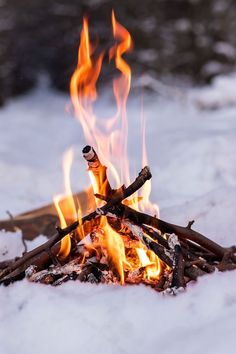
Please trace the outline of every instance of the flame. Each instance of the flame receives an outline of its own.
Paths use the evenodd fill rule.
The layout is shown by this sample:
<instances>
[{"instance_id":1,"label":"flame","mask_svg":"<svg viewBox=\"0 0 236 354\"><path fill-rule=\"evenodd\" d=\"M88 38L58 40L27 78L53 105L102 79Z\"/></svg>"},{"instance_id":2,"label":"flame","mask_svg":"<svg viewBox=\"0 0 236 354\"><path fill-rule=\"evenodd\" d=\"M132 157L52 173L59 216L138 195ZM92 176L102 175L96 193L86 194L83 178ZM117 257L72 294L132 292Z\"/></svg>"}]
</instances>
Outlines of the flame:
<instances>
[{"instance_id":1,"label":"flame","mask_svg":"<svg viewBox=\"0 0 236 354\"><path fill-rule=\"evenodd\" d=\"M69 235L66 235L61 241L60 245L60 249L58 253L58 257L62 258L62 259L67 257L69 255L71 247L71 240ZM61 228L65 228L67 225L67 224L60 206L60 200L64 197L60 195L53 197L54 204L58 214L60 221L60 226Z\"/></svg>"},{"instance_id":2,"label":"flame","mask_svg":"<svg viewBox=\"0 0 236 354\"><path fill-rule=\"evenodd\" d=\"M145 267L145 275L148 280L158 279L161 272L162 266L161 268L161 263L159 259L153 252L149 250L145 250L144 248L136 248L136 251L138 255L140 261L140 265L141 267Z\"/></svg>"},{"instance_id":3,"label":"flame","mask_svg":"<svg viewBox=\"0 0 236 354\"><path fill-rule=\"evenodd\" d=\"M83 27L81 33L80 44L78 54L78 62L77 67L72 76L70 83L70 87L71 97L75 110L76 114L83 128L85 136L89 144L92 145L94 142L94 129L96 121L96 117L93 113L91 102L95 101L97 97L96 83L100 73L102 64L103 56L103 52L96 59L92 60L92 55L95 48L92 47L90 43L88 28L88 22L85 17L83 20Z\"/></svg>"},{"instance_id":4,"label":"flame","mask_svg":"<svg viewBox=\"0 0 236 354\"><path fill-rule=\"evenodd\" d=\"M113 81L113 90L117 105L117 111L114 117L102 120L104 124L101 127L101 121L97 119L93 108L93 104L97 97L96 83L98 79L101 69L104 53L102 53L96 57L94 55L94 48L91 44L89 36L87 18L83 19L83 28L81 33L77 67L72 76L70 83L70 93L76 116L82 126L87 143L95 148L102 161L108 168L117 188L123 182L130 183L129 172L129 167L127 153L127 147L128 125L126 110L126 103L130 89L131 79L131 70L129 66L123 59L123 54L132 49L132 42L131 37L128 31L116 21L114 13L112 11L112 20L113 34L117 42L110 50L109 54L110 60L114 58L116 66L121 75Z\"/></svg>"},{"instance_id":5,"label":"flame","mask_svg":"<svg viewBox=\"0 0 236 354\"><path fill-rule=\"evenodd\" d=\"M104 180L98 173L103 173L106 165L116 187L130 183L130 170L127 150L128 128L128 120L126 107L131 85L131 69L123 56L133 48L132 38L128 30L119 23L116 19L114 11L112 11L111 20L114 40L114 44L109 51L109 60L114 62L119 75L113 79L113 91L116 103L116 112L114 116L102 120L97 118L94 109L94 104L97 98L97 81L100 75L104 56L103 52L95 56L96 46L92 44L89 34L88 19L84 18L81 32L77 66L71 78L70 85L70 92L76 118L81 124L87 144L95 148L102 163L101 169L96 171L89 167L89 174L94 193L106 194ZM157 256L140 241L136 240L131 240L117 232L110 226L107 218L102 215L97 231L99 235L99 240L93 241L90 245L86 244L87 250L95 250L99 258L99 247L105 249L109 260L119 276L121 284L125 284L125 272L141 270L143 278L150 282L158 280L164 266ZM68 220L82 217L81 208L77 210L73 198L70 183L70 171L73 159L73 150L68 150L63 159L66 199L62 203L62 196L55 196L54 201L60 220L61 227L65 227ZM150 210L154 214L158 214L158 208L149 201L151 189L151 182L147 181L140 195L136 194L133 199L123 202L139 210ZM142 106L141 113L142 145L142 162L143 166L148 163L145 136L145 119ZM70 237L66 236L62 241L59 255L63 258L69 256L71 245ZM80 238L84 237L84 229L80 226L77 231ZM98 207L102 202L96 201ZM82 263L86 260L84 255Z\"/></svg>"},{"instance_id":6,"label":"flame","mask_svg":"<svg viewBox=\"0 0 236 354\"><path fill-rule=\"evenodd\" d=\"M124 183L129 184L130 182L129 169L129 165L127 153L128 122L127 117L126 107L127 99L129 94L131 82L131 70L130 66L126 63L122 57L123 54L132 49L132 41L131 37L129 33L122 25L118 23L115 17L114 11L112 11L112 21L113 35L120 43L115 45L110 49L109 56L110 60L115 57L115 62L116 68L120 71L121 75L113 80L113 90L117 105L117 118L120 114L121 120L121 128L119 138L116 143L116 147L113 147L113 150L119 146L121 147L117 152L117 156L122 156L120 167L120 173L121 179Z\"/></svg>"},{"instance_id":7,"label":"flame","mask_svg":"<svg viewBox=\"0 0 236 354\"><path fill-rule=\"evenodd\" d=\"M159 217L159 209L158 205L150 202L151 186L151 180L148 180L144 185L141 190L140 192L143 197L139 204L136 207L143 212L146 211L150 213ZM144 112L143 98L143 94L142 92L141 101L141 129L142 149L142 167L147 166L148 164L148 159L146 143L146 118Z\"/></svg>"},{"instance_id":8,"label":"flame","mask_svg":"<svg viewBox=\"0 0 236 354\"><path fill-rule=\"evenodd\" d=\"M124 271L125 267L130 268L131 267L129 263L126 258L125 251L125 246L122 237L116 232L111 228L107 221L106 217L102 216L101 218L101 222L100 226L104 231L104 246L106 247L109 257L110 258L120 277L120 283L123 285L125 282L124 275Z\"/></svg>"},{"instance_id":9,"label":"flame","mask_svg":"<svg viewBox=\"0 0 236 354\"><path fill-rule=\"evenodd\" d=\"M57 211L60 220L60 224L61 228L65 228L67 225L67 220L73 220L77 219L77 213L75 204L72 193L70 182L70 173L73 160L73 148L66 151L63 157L63 162L62 160L65 188L65 195L58 195L53 198L55 207ZM71 240L69 234L62 239L58 256L62 258L66 258L69 255L71 247Z\"/></svg>"}]
</instances>

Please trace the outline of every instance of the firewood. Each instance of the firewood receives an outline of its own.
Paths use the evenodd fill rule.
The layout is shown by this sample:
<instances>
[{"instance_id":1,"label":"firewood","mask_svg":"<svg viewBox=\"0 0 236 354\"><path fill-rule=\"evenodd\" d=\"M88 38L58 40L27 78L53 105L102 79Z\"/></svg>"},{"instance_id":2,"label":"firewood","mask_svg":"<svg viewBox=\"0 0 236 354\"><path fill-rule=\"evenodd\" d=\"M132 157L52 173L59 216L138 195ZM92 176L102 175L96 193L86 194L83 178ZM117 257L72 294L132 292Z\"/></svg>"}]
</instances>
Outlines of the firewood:
<instances>
[{"instance_id":1,"label":"firewood","mask_svg":"<svg viewBox=\"0 0 236 354\"><path fill-rule=\"evenodd\" d=\"M215 267L211 265L207 262L207 259L201 259L198 257L203 257L205 258L206 254L201 252L197 255L192 253L191 252L187 246L186 248L186 241L182 242L180 242L181 246L181 251L183 255L186 262L191 262L192 265L196 264L195 265L205 272L210 273L214 271ZM161 235L153 229L145 225L141 225L142 228L145 232L147 234L155 240L157 240L159 244L163 245L168 251L169 248L168 241ZM214 256L211 252L210 254L211 256L213 255Z\"/></svg>"},{"instance_id":2,"label":"firewood","mask_svg":"<svg viewBox=\"0 0 236 354\"><path fill-rule=\"evenodd\" d=\"M158 256L160 260L161 260L171 268L172 268L175 273L174 277L175 277L174 283L173 287L184 287L184 281L183 277L184 273L188 278L192 280L196 280L198 276L201 276L207 273L198 268L190 265L185 268L185 264L182 255L181 251L174 249L176 258L171 259L171 255L167 248L160 244L145 236L146 235L142 232L142 228L129 222L124 222L132 231L134 235L138 238L151 250Z\"/></svg>"},{"instance_id":3,"label":"firewood","mask_svg":"<svg viewBox=\"0 0 236 354\"><path fill-rule=\"evenodd\" d=\"M122 217L130 219L136 223L148 225L153 227L159 230L163 233L170 233L168 234L174 233L181 239L185 240L186 239L193 241L199 244L218 256L222 258L228 249L221 246L215 242L209 239L205 236L196 231L193 230L186 227L181 226L169 223L156 217L151 216L144 213L139 212L127 206L122 205L123 211Z\"/></svg>"},{"instance_id":4,"label":"firewood","mask_svg":"<svg viewBox=\"0 0 236 354\"><path fill-rule=\"evenodd\" d=\"M25 254L20 258L16 261L12 263L6 268L1 271L0 272L0 284L2 283L6 285L10 284L10 283L15 281L20 280L25 277L25 271L28 267L32 265L36 266L37 270L39 271L44 269L52 264L52 260L51 257L47 251L45 250L38 254L32 255L32 256L28 258L27 255L29 252ZM60 248L60 244L55 244L51 249L51 253L53 253L55 257L58 253Z\"/></svg>"},{"instance_id":5,"label":"firewood","mask_svg":"<svg viewBox=\"0 0 236 354\"><path fill-rule=\"evenodd\" d=\"M137 211L127 206L122 204L112 211L113 213L119 217L126 218L139 225L145 224L153 227L165 233L175 233L182 241L189 240L194 241L210 251L217 256L219 260L225 259L224 262L220 263L217 268L221 271L236 269L236 258L235 254L236 252L234 246L228 247L223 247L198 232L188 228L182 226L171 224L163 220L157 218ZM214 271L215 267L211 267L206 258L205 262L198 263L198 267L202 269L203 274L207 271L208 273ZM204 253L200 256L204 257Z\"/></svg>"},{"instance_id":6,"label":"firewood","mask_svg":"<svg viewBox=\"0 0 236 354\"><path fill-rule=\"evenodd\" d=\"M236 263L235 248L234 246L228 247L223 247L212 240L203 235L196 231L188 227L185 227L169 223L156 217L137 211L126 205L122 204L116 206L112 212L119 217L125 218L129 219L136 224L141 225L143 224L154 228L161 231L163 234L168 233L175 233L179 238L179 239L184 241L187 240L192 241L197 244L216 255L221 259L227 254L229 259L234 263ZM111 198L97 194L95 196L104 200L109 201Z\"/></svg>"},{"instance_id":7,"label":"firewood","mask_svg":"<svg viewBox=\"0 0 236 354\"><path fill-rule=\"evenodd\" d=\"M236 247L225 248L192 229L193 220L185 227L172 224L158 218L136 211L122 202L140 188L151 176L149 168L145 167L133 183L126 188L123 186L117 190L112 190L106 174L106 167L102 165L94 149L87 145L83 150L84 157L88 162L89 168L97 181L99 194L94 195L106 202L103 206L86 215L80 220L75 221L64 229L57 227L57 232L47 242L31 251L26 253L18 259L2 264L4 268L0 273L0 283L8 284L13 281L23 278L27 269L27 275L32 266L36 274L29 275L32 281L38 281L56 286L70 279L78 278L82 281L98 282L102 281L107 282L111 275L113 283L118 281L115 270L108 270L108 275L104 279L104 274L100 267L88 262L79 267L77 271L71 270L67 263L63 265L58 264L57 254L60 248L60 242L63 237L69 234L74 241L67 262L75 255L79 238L74 239L75 233L79 226L83 225L85 232L81 237L94 230L96 225L100 224L100 216L105 215L111 227L121 234L123 225L131 229L127 237L134 237L132 242L136 242L135 237L139 239L165 263L172 269L172 278L168 271L160 278L160 285L156 284L155 288L165 290L174 294L185 286L187 281L196 279L204 274L213 272L217 268L222 271L236 268ZM29 219L32 224L36 219L41 226L36 225L35 233L47 224L47 216L51 221L57 219L56 214L43 214L47 207L10 219L7 223L13 228L17 227L16 223L21 221L21 227L26 221L24 233L28 226L29 233L34 234L34 226L28 225ZM149 280L142 277L145 268L142 267L127 276L127 282L151 284ZM53 268L45 269L53 263ZM89 201L92 199L85 194ZM177 240L173 245L173 240Z\"/></svg>"},{"instance_id":8,"label":"firewood","mask_svg":"<svg viewBox=\"0 0 236 354\"><path fill-rule=\"evenodd\" d=\"M173 268L172 279L171 288L174 289L174 292L179 290L185 288L185 278L184 280L185 264L184 259L180 243L177 236L173 234L169 236L168 241L170 248L173 252Z\"/></svg>"},{"instance_id":9,"label":"firewood","mask_svg":"<svg viewBox=\"0 0 236 354\"><path fill-rule=\"evenodd\" d=\"M40 258L41 253L45 253L46 252L59 242L62 238L78 228L78 227L86 222L91 220L104 214L104 215L113 210L114 207L122 202L122 200L127 198L141 188L145 182L151 178L151 174L148 167L144 167L141 171L138 176L133 183L130 184L127 188L123 188L119 190L120 192L116 194L113 198L100 208L97 209L91 213L83 217L80 221L78 220L73 223L67 227L62 230L59 226L57 229L57 233L53 236L46 242L40 246L27 253L22 257L15 262L9 267L3 270L0 274L0 283L5 283L16 279L18 275L22 274L29 265L29 261L33 264L32 260L35 256Z\"/></svg>"}]
</instances>

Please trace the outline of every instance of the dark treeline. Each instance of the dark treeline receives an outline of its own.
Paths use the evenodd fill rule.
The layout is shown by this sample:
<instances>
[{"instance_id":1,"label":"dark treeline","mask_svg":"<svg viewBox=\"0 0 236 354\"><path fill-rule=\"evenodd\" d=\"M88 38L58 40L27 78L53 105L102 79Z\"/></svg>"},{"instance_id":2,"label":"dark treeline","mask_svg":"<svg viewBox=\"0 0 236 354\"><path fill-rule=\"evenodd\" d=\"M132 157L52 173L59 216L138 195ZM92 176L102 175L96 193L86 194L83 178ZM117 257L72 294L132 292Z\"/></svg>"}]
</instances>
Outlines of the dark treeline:
<instances>
[{"instance_id":1,"label":"dark treeline","mask_svg":"<svg viewBox=\"0 0 236 354\"><path fill-rule=\"evenodd\" d=\"M147 0L143 1L133 0L117 1L99 0L0 0L0 104L4 102L6 98L26 91L35 84L38 74L42 70L48 72L53 86L62 90L68 90L69 78L76 64L77 50L83 15L87 15L90 21L91 38L100 38L100 47L107 48L112 39L110 22L111 8L115 9L117 18L131 33L135 43L135 51L129 55L129 61L136 73L151 70L160 75L170 74L179 75L185 74L198 83L209 81L212 77L220 73L226 73L234 69L236 54L236 30L236 2L232 0ZM109 75L109 65L105 69L105 74Z\"/></svg>"}]
</instances>

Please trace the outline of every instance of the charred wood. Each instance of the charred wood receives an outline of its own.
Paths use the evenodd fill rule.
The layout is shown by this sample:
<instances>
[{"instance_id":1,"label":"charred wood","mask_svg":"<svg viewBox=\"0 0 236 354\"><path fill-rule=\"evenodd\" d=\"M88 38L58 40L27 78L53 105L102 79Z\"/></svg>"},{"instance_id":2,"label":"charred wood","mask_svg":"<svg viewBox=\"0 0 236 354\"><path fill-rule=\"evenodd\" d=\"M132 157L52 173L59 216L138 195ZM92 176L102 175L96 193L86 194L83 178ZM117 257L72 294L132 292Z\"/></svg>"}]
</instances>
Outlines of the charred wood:
<instances>
[{"instance_id":1,"label":"charred wood","mask_svg":"<svg viewBox=\"0 0 236 354\"><path fill-rule=\"evenodd\" d=\"M186 287L185 286L185 281L184 277L185 265L184 259L182 251L181 246L177 237L174 233L169 237L168 241L170 248L173 252L173 267L171 288L177 289Z\"/></svg>"}]
</instances>

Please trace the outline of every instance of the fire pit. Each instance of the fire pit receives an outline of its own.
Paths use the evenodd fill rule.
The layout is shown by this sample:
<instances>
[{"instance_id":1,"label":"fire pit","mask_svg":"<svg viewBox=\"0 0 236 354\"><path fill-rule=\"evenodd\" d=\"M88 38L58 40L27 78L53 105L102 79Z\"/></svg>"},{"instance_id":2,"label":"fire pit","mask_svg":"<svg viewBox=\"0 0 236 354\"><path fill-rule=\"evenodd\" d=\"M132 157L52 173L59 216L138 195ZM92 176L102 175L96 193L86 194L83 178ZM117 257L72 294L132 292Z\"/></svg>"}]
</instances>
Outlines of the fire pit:
<instances>
[{"instance_id":1,"label":"fire pit","mask_svg":"<svg viewBox=\"0 0 236 354\"><path fill-rule=\"evenodd\" d=\"M113 90L117 105L117 114L101 123L94 114L93 103L97 98L96 84L101 71L104 53L95 54L96 47L90 43L87 18L84 18L78 55L78 64L70 83L71 95L76 117L82 126L87 143L82 152L87 164L92 187L86 194L86 208L84 201L72 195L69 176L73 157L71 153L67 154L64 165L65 171L66 196L55 196L54 203L60 222L60 227L56 228L55 234L50 234L57 217L50 215L43 208L39 214L31 212L9 221L2 222L1 226L7 229L16 226L30 233L38 234L42 232L42 225L46 225L48 233L51 236L47 242L31 251L25 253L18 259L8 261L1 264L0 283L7 285L26 276L30 281L47 284L58 285L69 280L89 281L93 283L146 284L160 292L175 294L185 289L187 282L196 281L198 277L216 270L224 271L236 268L236 247L225 248L192 229L193 220L185 227L171 224L160 219L157 206L148 201L151 190L151 173L147 163L147 155L145 145L145 129L143 129L143 167L135 180L131 182L127 152L127 143L128 123L126 111L126 102L130 89L131 69L122 56L133 47L130 33L118 23L113 12L112 17L112 25L115 44L109 49L109 58L115 61L116 68L120 71L120 76L113 81Z\"/></svg>"}]
</instances>

